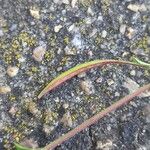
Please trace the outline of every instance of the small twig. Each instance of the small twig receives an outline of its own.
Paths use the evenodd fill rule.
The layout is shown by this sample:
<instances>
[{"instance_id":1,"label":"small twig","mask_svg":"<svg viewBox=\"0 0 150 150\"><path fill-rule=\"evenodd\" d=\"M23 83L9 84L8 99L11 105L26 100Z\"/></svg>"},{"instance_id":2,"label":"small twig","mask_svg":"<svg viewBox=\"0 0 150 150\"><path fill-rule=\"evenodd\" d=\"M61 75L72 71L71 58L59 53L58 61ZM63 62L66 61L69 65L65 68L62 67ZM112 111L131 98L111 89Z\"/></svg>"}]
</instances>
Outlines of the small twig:
<instances>
[{"instance_id":1,"label":"small twig","mask_svg":"<svg viewBox=\"0 0 150 150\"><path fill-rule=\"evenodd\" d=\"M49 144L45 147L44 146L44 150L52 150L57 147L57 146L61 144L75 135L81 131L95 123L100 119L107 115L109 113L124 105L128 102L132 100L135 97L139 95L143 92L150 89L150 84L148 84L146 85L142 87L141 87L131 94L128 95L116 102L102 111L92 117L84 122L80 125L75 128L64 135L60 137L51 143Z\"/></svg>"}]
</instances>

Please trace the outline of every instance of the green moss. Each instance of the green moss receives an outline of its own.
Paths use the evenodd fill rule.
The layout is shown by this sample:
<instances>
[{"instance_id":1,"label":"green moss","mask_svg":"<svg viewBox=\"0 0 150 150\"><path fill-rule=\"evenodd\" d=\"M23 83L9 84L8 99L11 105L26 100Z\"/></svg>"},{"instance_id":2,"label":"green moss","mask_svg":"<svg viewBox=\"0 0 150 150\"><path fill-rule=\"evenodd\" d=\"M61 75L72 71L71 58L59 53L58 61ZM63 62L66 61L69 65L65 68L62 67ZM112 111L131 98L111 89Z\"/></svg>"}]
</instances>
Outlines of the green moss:
<instances>
[{"instance_id":1,"label":"green moss","mask_svg":"<svg viewBox=\"0 0 150 150\"><path fill-rule=\"evenodd\" d=\"M58 121L58 113L57 113L53 111L46 111L44 115L44 123L47 124L52 124L53 126L53 124L57 119Z\"/></svg>"},{"instance_id":2,"label":"green moss","mask_svg":"<svg viewBox=\"0 0 150 150\"><path fill-rule=\"evenodd\" d=\"M26 46L30 48L31 48L36 45L36 39L28 33L26 32L21 32L19 35L15 36L10 40L12 41L7 41L7 39L3 40L2 38L0 41L0 49L2 49L3 55L5 57L3 57L6 64L11 64L15 62L16 65L19 66L20 66L18 60L20 58L21 58L23 50L23 46L22 48L23 43L26 43Z\"/></svg>"},{"instance_id":3,"label":"green moss","mask_svg":"<svg viewBox=\"0 0 150 150\"><path fill-rule=\"evenodd\" d=\"M49 62L54 58L55 54L54 55L54 50L47 50L44 56L45 59L43 60Z\"/></svg>"},{"instance_id":4,"label":"green moss","mask_svg":"<svg viewBox=\"0 0 150 150\"><path fill-rule=\"evenodd\" d=\"M64 42L67 46L69 44L70 40L68 36L65 36L64 38Z\"/></svg>"},{"instance_id":5,"label":"green moss","mask_svg":"<svg viewBox=\"0 0 150 150\"><path fill-rule=\"evenodd\" d=\"M92 0L79 0L79 4L80 4L84 7L88 7L92 4Z\"/></svg>"},{"instance_id":6,"label":"green moss","mask_svg":"<svg viewBox=\"0 0 150 150\"><path fill-rule=\"evenodd\" d=\"M16 101L16 97L14 95L10 95L9 97L9 101L13 101L12 102Z\"/></svg>"},{"instance_id":7,"label":"green moss","mask_svg":"<svg viewBox=\"0 0 150 150\"><path fill-rule=\"evenodd\" d=\"M94 39L96 40L94 40L96 45L98 45L102 43L103 42L103 38L99 35Z\"/></svg>"},{"instance_id":8,"label":"green moss","mask_svg":"<svg viewBox=\"0 0 150 150\"><path fill-rule=\"evenodd\" d=\"M102 8L102 10L105 16L106 14L107 16L109 8L112 2L111 0L101 0Z\"/></svg>"},{"instance_id":9,"label":"green moss","mask_svg":"<svg viewBox=\"0 0 150 150\"><path fill-rule=\"evenodd\" d=\"M149 51L148 41L148 37L146 34L145 36L135 42L131 47L133 49L143 49L147 54Z\"/></svg>"}]
</instances>

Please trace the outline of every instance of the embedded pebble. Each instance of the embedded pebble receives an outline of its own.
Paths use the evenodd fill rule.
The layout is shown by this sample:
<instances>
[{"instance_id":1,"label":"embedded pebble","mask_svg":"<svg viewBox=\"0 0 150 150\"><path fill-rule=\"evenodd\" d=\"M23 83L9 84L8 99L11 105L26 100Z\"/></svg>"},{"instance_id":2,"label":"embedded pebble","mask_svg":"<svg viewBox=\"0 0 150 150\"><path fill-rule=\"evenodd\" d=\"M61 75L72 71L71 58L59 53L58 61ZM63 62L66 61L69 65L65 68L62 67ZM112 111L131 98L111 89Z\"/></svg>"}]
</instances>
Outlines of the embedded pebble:
<instances>
[{"instance_id":1,"label":"embedded pebble","mask_svg":"<svg viewBox=\"0 0 150 150\"><path fill-rule=\"evenodd\" d=\"M98 149L109 150L113 148L113 142L111 140L107 139L104 144L102 141L97 141L97 145L96 149Z\"/></svg>"},{"instance_id":2,"label":"embedded pebble","mask_svg":"<svg viewBox=\"0 0 150 150\"><path fill-rule=\"evenodd\" d=\"M132 39L135 33L135 31L132 27L128 27L130 28L127 28L127 31L126 36L130 39Z\"/></svg>"},{"instance_id":3,"label":"embedded pebble","mask_svg":"<svg viewBox=\"0 0 150 150\"><path fill-rule=\"evenodd\" d=\"M68 29L68 30L70 33L73 29L74 31L75 26L73 23Z\"/></svg>"},{"instance_id":4,"label":"embedded pebble","mask_svg":"<svg viewBox=\"0 0 150 150\"><path fill-rule=\"evenodd\" d=\"M46 46L44 45L45 46L40 46L36 47L33 51L33 55L32 56L36 61L41 62L43 59L44 55L46 51Z\"/></svg>"},{"instance_id":5,"label":"embedded pebble","mask_svg":"<svg viewBox=\"0 0 150 150\"><path fill-rule=\"evenodd\" d=\"M83 80L85 81L81 81L80 85L82 90L88 95L93 94L95 93L95 89L91 81L89 80Z\"/></svg>"},{"instance_id":6,"label":"embedded pebble","mask_svg":"<svg viewBox=\"0 0 150 150\"><path fill-rule=\"evenodd\" d=\"M79 77L77 78L83 78L87 75L85 74L87 73L83 72L81 74L80 72L77 76Z\"/></svg>"},{"instance_id":7,"label":"embedded pebble","mask_svg":"<svg viewBox=\"0 0 150 150\"><path fill-rule=\"evenodd\" d=\"M70 0L62 0L62 3L67 4L71 3L68 1Z\"/></svg>"},{"instance_id":8,"label":"embedded pebble","mask_svg":"<svg viewBox=\"0 0 150 150\"><path fill-rule=\"evenodd\" d=\"M112 79L108 79L107 82L107 83L109 86L115 83Z\"/></svg>"},{"instance_id":9,"label":"embedded pebble","mask_svg":"<svg viewBox=\"0 0 150 150\"><path fill-rule=\"evenodd\" d=\"M63 116L61 120L61 122L65 125L63 126L67 126L72 127L73 125L72 119L71 115L69 111L67 111Z\"/></svg>"},{"instance_id":10,"label":"embedded pebble","mask_svg":"<svg viewBox=\"0 0 150 150\"><path fill-rule=\"evenodd\" d=\"M148 36L147 39L147 44L150 45L150 36Z\"/></svg>"},{"instance_id":11,"label":"embedded pebble","mask_svg":"<svg viewBox=\"0 0 150 150\"><path fill-rule=\"evenodd\" d=\"M30 100L27 104L27 107L30 113L31 113L35 116L39 116L40 115L40 111L38 109L36 103Z\"/></svg>"},{"instance_id":12,"label":"embedded pebble","mask_svg":"<svg viewBox=\"0 0 150 150\"><path fill-rule=\"evenodd\" d=\"M54 129L55 128L48 125L44 124L43 127L43 131L47 134L45 135L49 135Z\"/></svg>"},{"instance_id":13,"label":"embedded pebble","mask_svg":"<svg viewBox=\"0 0 150 150\"><path fill-rule=\"evenodd\" d=\"M72 43L76 48L81 49L83 44L82 39L80 34L75 34L73 39L72 42Z\"/></svg>"},{"instance_id":14,"label":"embedded pebble","mask_svg":"<svg viewBox=\"0 0 150 150\"><path fill-rule=\"evenodd\" d=\"M126 30L126 26L127 25L123 24L121 25L119 30L121 34L124 34Z\"/></svg>"},{"instance_id":15,"label":"embedded pebble","mask_svg":"<svg viewBox=\"0 0 150 150\"><path fill-rule=\"evenodd\" d=\"M108 31L104 30L102 32L102 36L101 34L102 38L106 38L107 34L107 32Z\"/></svg>"},{"instance_id":16,"label":"embedded pebble","mask_svg":"<svg viewBox=\"0 0 150 150\"><path fill-rule=\"evenodd\" d=\"M13 24L10 28L10 31L15 31L17 28L17 24Z\"/></svg>"},{"instance_id":17,"label":"embedded pebble","mask_svg":"<svg viewBox=\"0 0 150 150\"><path fill-rule=\"evenodd\" d=\"M138 84L133 80L129 78L126 78L125 82L123 83L123 87L127 88L129 91L129 93L132 93L140 87L139 84ZM150 91L147 91L143 93L138 97L149 97L150 95Z\"/></svg>"},{"instance_id":18,"label":"embedded pebble","mask_svg":"<svg viewBox=\"0 0 150 150\"><path fill-rule=\"evenodd\" d=\"M17 113L18 109L16 106L12 106L9 111L9 113L13 116Z\"/></svg>"},{"instance_id":19,"label":"embedded pebble","mask_svg":"<svg viewBox=\"0 0 150 150\"><path fill-rule=\"evenodd\" d=\"M78 0L72 0L71 3L72 8L74 8L75 7Z\"/></svg>"},{"instance_id":20,"label":"embedded pebble","mask_svg":"<svg viewBox=\"0 0 150 150\"><path fill-rule=\"evenodd\" d=\"M145 5L143 4L129 4L127 7L128 9L134 12L142 11L146 11L147 9Z\"/></svg>"},{"instance_id":21,"label":"embedded pebble","mask_svg":"<svg viewBox=\"0 0 150 150\"><path fill-rule=\"evenodd\" d=\"M6 71L9 76L12 77L16 76L18 74L19 68L15 66L10 66L6 69L8 70Z\"/></svg>"},{"instance_id":22,"label":"embedded pebble","mask_svg":"<svg viewBox=\"0 0 150 150\"><path fill-rule=\"evenodd\" d=\"M0 94L6 94L11 92L11 88L8 86L0 86Z\"/></svg>"},{"instance_id":23,"label":"embedded pebble","mask_svg":"<svg viewBox=\"0 0 150 150\"><path fill-rule=\"evenodd\" d=\"M120 96L119 92L115 92L115 96L117 97Z\"/></svg>"},{"instance_id":24,"label":"embedded pebble","mask_svg":"<svg viewBox=\"0 0 150 150\"><path fill-rule=\"evenodd\" d=\"M136 75L136 71L134 70L133 69L130 73L130 75L135 76Z\"/></svg>"},{"instance_id":25,"label":"embedded pebble","mask_svg":"<svg viewBox=\"0 0 150 150\"><path fill-rule=\"evenodd\" d=\"M71 48L67 46L66 46L64 50L65 50L65 54L68 55L76 55L77 51L76 48Z\"/></svg>"},{"instance_id":26,"label":"embedded pebble","mask_svg":"<svg viewBox=\"0 0 150 150\"><path fill-rule=\"evenodd\" d=\"M4 34L2 30L0 30L0 36L1 38Z\"/></svg>"},{"instance_id":27,"label":"embedded pebble","mask_svg":"<svg viewBox=\"0 0 150 150\"><path fill-rule=\"evenodd\" d=\"M146 122L149 123L150 123L150 104L149 104L143 108L143 113L146 119Z\"/></svg>"},{"instance_id":28,"label":"embedded pebble","mask_svg":"<svg viewBox=\"0 0 150 150\"><path fill-rule=\"evenodd\" d=\"M0 16L0 27L5 27L7 24L6 20L4 18Z\"/></svg>"},{"instance_id":29,"label":"embedded pebble","mask_svg":"<svg viewBox=\"0 0 150 150\"><path fill-rule=\"evenodd\" d=\"M70 106L69 105L68 103L64 103L63 106L64 109L66 109Z\"/></svg>"},{"instance_id":30,"label":"embedded pebble","mask_svg":"<svg viewBox=\"0 0 150 150\"><path fill-rule=\"evenodd\" d=\"M56 33L60 31L60 29L64 26L60 25L58 25L54 27L54 30Z\"/></svg>"},{"instance_id":31,"label":"embedded pebble","mask_svg":"<svg viewBox=\"0 0 150 150\"><path fill-rule=\"evenodd\" d=\"M100 83L104 80L100 77L96 79L96 83Z\"/></svg>"},{"instance_id":32,"label":"embedded pebble","mask_svg":"<svg viewBox=\"0 0 150 150\"><path fill-rule=\"evenodd\" d=\"M30 9L30 12L31 16L35 18L36 19L40 19L40 14L38 9Z\"/></svg>"},{"instance_id":33,"label":"embedded pebble","mask_svg":"<svg viewBox=\"0 0 150 150\"><path fill-rule=\"evenodd\" d=\"M92 51L88 51L87 53L89 57L92 57L93 56L93 52Z\"/></svg>"},{"instance_id":34,"label":"embedded pebble","mask_svg":"<svg viewBox=\"0 0 150 150\"><path fill-rule=\"evenodd\" d=\"M57 70L58 72L62 70L63 68L62 67L58 67Z\"/></svg>"},{"instance_id":35,"label":"embedded pebble","mask_svg":"<svg viewBox=\"0 0 150 150\"><path fill-rule=\"evenodd\" d=\"M94 16L94 13L92 9L90 8L92 7L88 7L87 13L92 16Z\"/></svg>"}]
</instances>

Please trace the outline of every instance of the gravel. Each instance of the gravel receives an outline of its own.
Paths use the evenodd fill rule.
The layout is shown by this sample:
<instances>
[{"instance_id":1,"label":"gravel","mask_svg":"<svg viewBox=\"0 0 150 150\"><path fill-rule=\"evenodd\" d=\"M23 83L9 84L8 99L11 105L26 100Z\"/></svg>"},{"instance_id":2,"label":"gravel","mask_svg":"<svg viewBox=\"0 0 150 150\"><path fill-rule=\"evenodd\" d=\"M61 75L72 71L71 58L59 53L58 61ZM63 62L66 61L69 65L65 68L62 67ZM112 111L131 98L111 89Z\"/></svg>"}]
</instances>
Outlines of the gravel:
<instances>
[{"instance_id":1,"label":"gravel","mask_svg":"<svg viewBox=\"0 0 150 150\"><path fill-rule=\"evenodd\" d=\"M0 98L0 150L13 150L13 141L20 142L36 147L42 147L81 123L98 112L105 108L137 88L150 82L149 75L149 71L141 68L125 65L122 66L118 65L103 67L92 69L85 73L79 75L68 81L38 100L37 96L49 81L53 79L61 73L76 65L87 61L99 59L110 59L131 60L132 56L137 57L146 62L150 61L149 57L150 51L150 23L149 16L150 4L149 0L126 0L122 1L118 0L115 1L111 0L64 0L42 1L38 0L28 1L1 0L0 3ZM93 150L97 149L128 150L150 149L149 126L149 97L148 92L139 97L135 97L135 101L123 107L112 113L98 122L56 148L56 150ZM8 73L9 66L19 68L12 71Z\"/></svg>"}]
</instances>

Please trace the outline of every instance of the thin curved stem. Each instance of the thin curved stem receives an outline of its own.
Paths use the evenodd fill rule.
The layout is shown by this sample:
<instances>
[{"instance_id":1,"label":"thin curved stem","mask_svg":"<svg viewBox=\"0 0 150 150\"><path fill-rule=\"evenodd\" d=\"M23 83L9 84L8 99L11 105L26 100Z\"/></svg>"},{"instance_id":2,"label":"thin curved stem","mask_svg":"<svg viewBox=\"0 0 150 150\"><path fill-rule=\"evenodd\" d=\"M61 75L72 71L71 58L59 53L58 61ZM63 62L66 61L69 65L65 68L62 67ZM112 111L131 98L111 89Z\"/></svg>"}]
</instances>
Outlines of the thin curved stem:
<instances>
[{"instance_id":1,"label":"thin curved stem","mask_svg":"<svg viewBox=\"0 0 150 150\"><path fill-rule=\"evenodd\" d=\"M97 60L86 62L82 64L80 64L64 72L51 81L40 93L38 96L38 100L39 99L48 92L52 90L61 84L75 76L92 68L109 64L126 64L133 65L137 66L146 67L150 68L150 64L149 64L142 62L142 64L140 60L140 63L138 59L138 63L136 58L136 62L132 62L119 60L113 60L109 59L111 60Z\"/></svg>"},{"instance_id":2,"label":"thin curved stem","mask_svg":"<svg viewBox=\"0 0 150 150\"><path fill-rule=\"evenodd\" d=\"M130 101L135 97L139 95L143 92L150 89L150 84L148 84L141 87L134 92L126 96L113 104L102 111L95 115L89 119L85 121L81 124L75 128L64 135L60 137L51 143L47 145L44 149L45 150L52 150L57 147L57 146L61 144L75 135L81 131L95 123L100 119L107 115L109 113L124 105Z\"/></svg>"}]
</instances>

